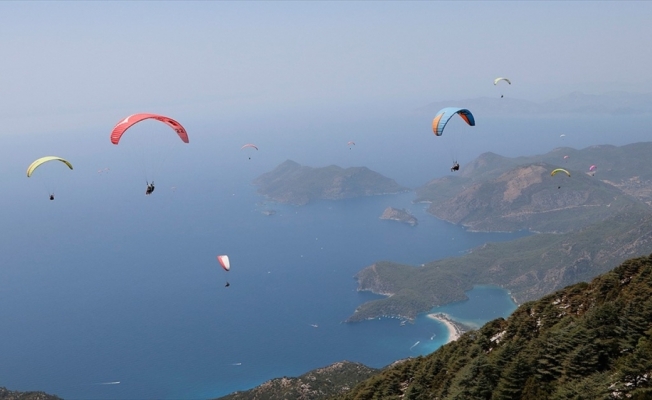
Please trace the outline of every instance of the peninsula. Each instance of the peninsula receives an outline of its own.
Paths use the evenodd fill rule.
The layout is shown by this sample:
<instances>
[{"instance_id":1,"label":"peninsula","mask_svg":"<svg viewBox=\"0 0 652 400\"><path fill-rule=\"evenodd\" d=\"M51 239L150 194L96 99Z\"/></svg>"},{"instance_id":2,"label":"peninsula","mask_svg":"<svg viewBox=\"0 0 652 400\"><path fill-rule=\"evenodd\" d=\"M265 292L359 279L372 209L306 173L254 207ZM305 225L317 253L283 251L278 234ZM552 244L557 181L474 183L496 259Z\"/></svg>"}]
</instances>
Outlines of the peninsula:
<instances>
[{"instance_id":1,"label":"peninsula","mask_svg":"<svg viewBox=\"0 0 652 400\"><path fill-rule=\"evenodd\" d=\"M315 200L337 200L357 197L399 193L408 191L408 188L401 186L392 179L386 177L365 167L353 167L345 169L334 165L318 168L303 166L288 159L273 170L258 177L252 182L258 187L257 192L276 202L288 204L303 205Z\"/></svg>"}]
</instances>

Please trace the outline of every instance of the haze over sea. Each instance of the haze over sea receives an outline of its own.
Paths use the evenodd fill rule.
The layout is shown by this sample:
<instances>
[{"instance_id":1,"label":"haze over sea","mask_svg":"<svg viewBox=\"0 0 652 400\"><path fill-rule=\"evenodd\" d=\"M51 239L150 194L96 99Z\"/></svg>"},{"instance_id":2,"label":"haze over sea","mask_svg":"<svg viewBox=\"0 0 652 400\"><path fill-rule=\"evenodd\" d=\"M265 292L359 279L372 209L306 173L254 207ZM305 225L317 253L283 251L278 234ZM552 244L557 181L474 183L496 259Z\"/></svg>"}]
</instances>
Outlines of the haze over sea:
<instances>
[{"instance_id":1,"label":"haze over sea","mask_svg":"<svg viewBox=\"0 0 652 400\"><path fill-rule=\"evenodd\" d=\"M0 150L4 162L1 204L4 216L0 244L0 300L2 384L14 390L42 390L68 399L207 398L247 389L277 376L295 376L342 359L380 367L404 357L426 354L446 341L445 327L421 316L414 325L388 319L342 324L358 305L377 296L357 292L353 274L376 261L389 260L413 265L461 254L486 242L510 240L528 233L501 234L473 233L425 214L425 204L411 204L414 193L334 201L320 201L302 207L265 203L249 182L288 158L313 167L329 165L366 166L413 188L448 172L450 156L445 137L435 139L422 116L393 116L382 119L328 118L317 126L312 119L278 117L278 121L183 121L190 134L191 144L185 145L157 123L143 123L130 134L161 134L143 149L164 156L154 175L157 187L153 196L144 196L145 177L137 155L127 149L130 141L114 147L108 141L110 126L82 132L56 132L28 138L8 136ZM466 130L459 128L462 165L486 150L512 156L543 153L560 146L583 147L602 143L623 144L646 140L648 118L581 118L518 120L487 119ZM510 313L515 306L492 289L478 289L465 311L452 306L444 311L463 320L477 323ZM55 174L57 200L50 202L40 181L24 178L25 167L35 158L53 153L70 159L76 169ZM409 209L419 220L417 228L378 218L386 206ZM482 314L467 314L476 295L498 299ZM217 266L216 254L229 254L233 270L227 274ZM244 141L256 143L261 150L250 155L239 150ZM282 141L261 127L267 124L285 132ZM278 211L275 216L262 215L268 208ZM515 139L527 134L528 144ZM350 150L346 141L355 140L356 146Z\"/></svg>"}]
</instances>

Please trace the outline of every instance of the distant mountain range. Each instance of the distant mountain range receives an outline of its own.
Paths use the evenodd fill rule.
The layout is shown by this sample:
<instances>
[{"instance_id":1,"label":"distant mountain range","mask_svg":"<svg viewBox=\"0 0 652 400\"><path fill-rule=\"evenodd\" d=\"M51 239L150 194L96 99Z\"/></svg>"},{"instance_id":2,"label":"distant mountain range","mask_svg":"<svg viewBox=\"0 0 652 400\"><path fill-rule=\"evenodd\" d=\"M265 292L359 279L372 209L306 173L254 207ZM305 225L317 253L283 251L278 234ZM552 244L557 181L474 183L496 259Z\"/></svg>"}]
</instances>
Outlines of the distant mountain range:
<instances>
[{"instance_id":1,"label":"distant mountain range","mask_svg":"<svg viewBox=\"0 0 652 400\"><path fill-rule=\"evenodd\" d=\"M474 115L522 115L526 116L543 115L576 114L594 114L625 115L648 114L652 113L652 93L634 93L616 91L598 95L585 94L580 92L574 92L558 98L542 102L535 102L516 98L512 98L507 95L503 98L497 97L486 97L467 99L456 101L433 102L415 111L420 114L433 115L439 110L445 107L456 106L470 109Z\"/></svg>"}]
</instances>

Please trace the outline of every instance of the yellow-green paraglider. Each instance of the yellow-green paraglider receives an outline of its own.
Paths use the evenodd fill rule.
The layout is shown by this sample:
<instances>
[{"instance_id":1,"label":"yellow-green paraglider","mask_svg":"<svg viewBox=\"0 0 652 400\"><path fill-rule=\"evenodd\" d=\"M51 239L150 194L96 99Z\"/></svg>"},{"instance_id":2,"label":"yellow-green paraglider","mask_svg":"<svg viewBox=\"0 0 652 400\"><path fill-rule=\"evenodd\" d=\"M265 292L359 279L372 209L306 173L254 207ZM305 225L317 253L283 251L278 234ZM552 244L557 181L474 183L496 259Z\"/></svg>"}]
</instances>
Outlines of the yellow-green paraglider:
<instances>
[{"instance_id":1,"label":"yellow-green paraglider","mask_svg":"<svg viewBox=\"0 0 652 400\"><path fill-rule=\"evenodd\" d=\"M38 159L31 163L27 170L27 177L31 177L31 176L36 169L37 168L43 164L50 161L60 161L67 165L72 171L73 167L72 164L68 161L60 157L52 156L47 156Z\"/></svg>"},{"instance_id":2,"label":"yellow-green paraglider","mask_svg":"<svg viewBox=\"0 0 652 400\"><path fill-rule=\"evenodd\" d=\"M564 169L560 168L559 168L557 169L556 169L551 172L551 176L555 176L558 173L562 172L566 174L569 178L571 176L570 172Z\"/></svg>"},{"instance_id":3,"label":"yellow-green paraglider","mask_svg":"<svg viewBox=\"0 0 652 400\"><path fill-rule=\"evenodd\" d=\"M561 172L566 174L569 178L571 176L570 172L565 169L559 168L557 168L552 171L550 175L553 177L559 173ZM558 188L559 190L561 187L561 185L559 185Z\"/></svg>"},{"instance_id":4,"label":"yellow-green paraglider","mask_svg":"<svg viewBox=\"0 0 652 400\"><path fill-rule=\"evenodd\" d=\"M42 157L38 159L31 163L27 169L27 178L31 177L35 170L39 167L45 163L52 161L59 161L65 164L71 171L73 168L72 164L69 161L57 156L45 156L47 157ZM54 193L48 189L49 197L50 200L54 200Z\"/></svg>"}]
</instances>

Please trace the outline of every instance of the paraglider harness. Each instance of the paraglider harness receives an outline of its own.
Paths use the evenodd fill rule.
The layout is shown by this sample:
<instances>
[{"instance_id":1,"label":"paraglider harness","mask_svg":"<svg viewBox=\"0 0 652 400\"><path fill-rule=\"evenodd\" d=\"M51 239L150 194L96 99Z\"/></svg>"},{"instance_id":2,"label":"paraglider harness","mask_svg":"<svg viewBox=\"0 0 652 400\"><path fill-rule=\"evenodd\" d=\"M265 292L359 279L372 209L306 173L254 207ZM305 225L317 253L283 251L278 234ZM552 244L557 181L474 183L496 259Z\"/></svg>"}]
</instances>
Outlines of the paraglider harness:
<instances>
[{"instance_id":1,"label":"paraglider harness","mask_svg":"<svg viewBox=\"0 0 652 400\"><path fill-rule=\"evenodd\" d=\"M52 200L50 201L54 200L54 193L52 193L51 195L50 193L49 200Z\"/></svg>"},{"instance_id":2,"label":"paraglider harness","mask_svg":"<svg viewBox=\"0 0 652 400\"><path fill-rule=\"evenodd\" d=\"M456 171L458 171L460 167L459 163L455 161L454 162L454 163L452 167L451 168L451 172Z\"/></svg>"},{"instance_id":3,"label":"paraglider harness","mask_svg":"<svg viewBox=\"0 0 652 400\"><path fill-rule=\"evenodd\" d=\"M146 195L150 195L154 190L155 189L154 182L150 183L152 184L148 183L147 184Z\"/></svg>"}]
</instances>

